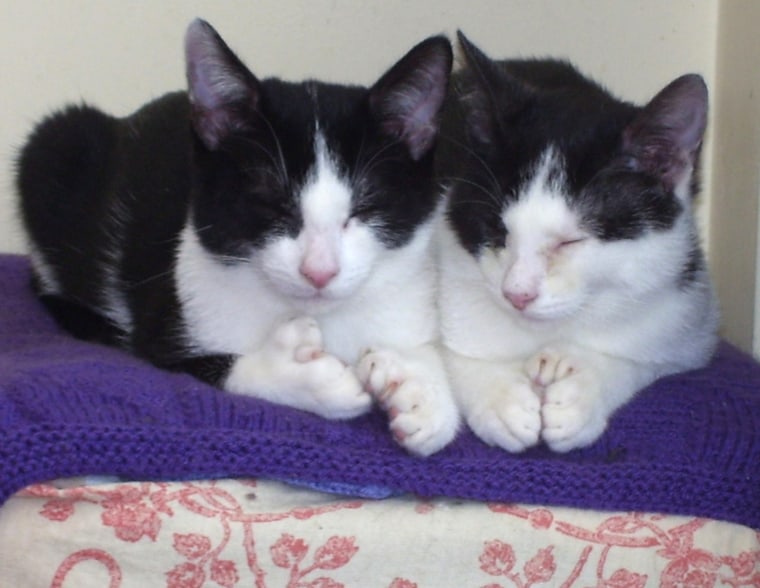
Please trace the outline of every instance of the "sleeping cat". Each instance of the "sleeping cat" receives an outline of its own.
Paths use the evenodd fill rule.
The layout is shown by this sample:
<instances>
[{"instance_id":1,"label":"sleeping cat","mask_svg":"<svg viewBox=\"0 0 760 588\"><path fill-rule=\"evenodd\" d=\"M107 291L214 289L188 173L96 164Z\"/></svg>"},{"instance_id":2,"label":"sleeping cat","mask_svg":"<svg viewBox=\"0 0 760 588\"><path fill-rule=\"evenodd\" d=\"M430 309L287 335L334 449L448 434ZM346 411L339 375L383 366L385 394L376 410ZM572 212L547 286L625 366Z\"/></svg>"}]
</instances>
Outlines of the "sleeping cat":
<instances>
[{"instance_id":1,"label":"sleeping cat","mask_svg":"<svg viewBox=\"0 0 760 588\"><path fill-rule=\"evenodd\" d=\"M433 177L433 150L452 61L450 42L434 36L415 46L369 89L310 81L257 80L208 24L198 19L189 26L185 41L188 90L161 97L121 120L88 106L71 107L46 119L35 130L19 159L18 182L21 216L28 233L37 291L62 324L79 336L119 346L164 368L185 371L233 392L255 396L339 420L368 412L374 395L387 412L394 437L409 451L426 456L444 446L456 433L458 417L435 342L435 278L432 245L433 218L440 199Z\"/></svg>"},{"instance_id":2,"label":"sleeping cat","mask_svg":"<svg viewBox=\"0 0 760 588\"><path fill-rule=\"evenodd\" d=\"M440 232L442 338L448 352L452 388L468 425L487 443L517 452L543 441L559 453L591 444L604 432L609 416L640 389L663 375L703 366L715 349L718 311L699 241L694 215L698 158L706 124L707 92L701 77L689 74L674 80L642 108L620 101L565 62L552 60L493 61L460 34L465 65L452 81L455 97L442 125L437 166L447 185L448 204Z\"/></svg>"}]
</instances>

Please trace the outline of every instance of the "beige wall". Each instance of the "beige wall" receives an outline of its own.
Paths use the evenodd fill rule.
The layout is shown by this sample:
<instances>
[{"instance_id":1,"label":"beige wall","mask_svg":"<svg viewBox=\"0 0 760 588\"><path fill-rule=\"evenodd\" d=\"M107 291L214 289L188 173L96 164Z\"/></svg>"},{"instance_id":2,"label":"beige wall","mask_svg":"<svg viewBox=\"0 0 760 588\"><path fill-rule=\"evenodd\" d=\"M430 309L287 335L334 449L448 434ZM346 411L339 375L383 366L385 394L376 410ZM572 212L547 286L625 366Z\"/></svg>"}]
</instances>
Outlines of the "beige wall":
<instances>
[{"instance_id":1,"label":"beige wall","mask_svg":"<svg viewBox=\"0 0 760 588\"><path fill-rule=\"evenodd\" d=\"M715 97L713 115L715 121L713 146L712 227L710 247L711 264L723 310L723 332L727 338L760 357L760 300L757 281L760 277L757 235L758 231L758 199L760 188L760 4L755 0L724 0L720 5Z\"/></svg>"},{"instance_id":2,"label":"beige wall","mask_svg":"<svg viewBox=\"0 0 760 588\"><path fill-rule=\"evenodd\" d=\"M542 55L568 56L619 94L631 100L643 101L671 79L687 71L701 71L711 83L714 55L712 39L716 8L715 0L465 0L285 0L199 1L179 0L106 2L81 0L3 0L0 19L0 251L23 251L23 241L12 213L12 159L33 121L66 101L88 100L116 114L126 114L148 99L184 85L181 44L185 26L196 15L209 20L258 76L319 77L337 81L369 83L418 40L438 32L454 33L458 26L493 56Z\"/></svg>"}]
</instances>

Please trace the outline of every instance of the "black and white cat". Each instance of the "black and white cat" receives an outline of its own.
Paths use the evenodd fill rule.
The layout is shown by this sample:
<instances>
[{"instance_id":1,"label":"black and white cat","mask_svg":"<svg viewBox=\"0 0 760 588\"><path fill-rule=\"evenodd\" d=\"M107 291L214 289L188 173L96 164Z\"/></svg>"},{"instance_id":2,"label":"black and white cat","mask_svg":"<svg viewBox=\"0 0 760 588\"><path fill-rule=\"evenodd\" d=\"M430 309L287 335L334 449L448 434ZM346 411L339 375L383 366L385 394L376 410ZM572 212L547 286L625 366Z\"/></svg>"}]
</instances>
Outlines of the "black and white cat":
<instances>
[{"instance_id":1,"label":"black and white cat","mask_svg":"<svg viewBox=\"0 0 760 588\"><path fill-rule=\"evenodd\" d=\"M166 95L121 120L87 106L71 107L40 123L19 159L18 182L22 219L28 233L36 282L43 299L63 324L80 336L118 345L164 368L186 371L233 392L256 396L332 418L350 418L368 411L374 395L387 412L395 438L412 453L427 455L443 447L456 434L458 417L435 342L435 272L431 237L440 194L433 179L433 151L452 61L450 42L434 36L414 47L369 89L310 81L299 83L256 79L208 24L199 20L190 24L186 36L188 91Z\"/></svg>"},{"instance_id":2,"label":"black and white cat","mask_svg":"<svg viewBox=\"0 0 760 588\"><path fill-rule=\"evenodd\" d=\"M493 61L460 34L465 64L452 80L454 100L442 124L438 168L448 185L446 214L440 228L441 321L454 393L468 424L485 442L516 452L543 441L558 452L588 445L601 435L611 414L643 387L661 376L702 366L709 360L716 344L718 310L700 246L694 215L698 158L706 124L707 92L701 77L689 74L673 81L642 108L620 101L565 62L552 60Z\"/></svg>"}]
</instances>

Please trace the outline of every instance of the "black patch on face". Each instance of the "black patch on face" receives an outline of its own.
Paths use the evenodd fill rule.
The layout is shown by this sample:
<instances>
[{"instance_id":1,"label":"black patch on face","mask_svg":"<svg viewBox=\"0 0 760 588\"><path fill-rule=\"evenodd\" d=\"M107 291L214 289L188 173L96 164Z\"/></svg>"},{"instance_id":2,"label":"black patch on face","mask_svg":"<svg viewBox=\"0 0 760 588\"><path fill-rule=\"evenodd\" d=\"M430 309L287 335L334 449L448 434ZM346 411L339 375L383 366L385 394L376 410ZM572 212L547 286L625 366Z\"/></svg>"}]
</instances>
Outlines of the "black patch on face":
<instances>
[{"instance_id":1,"label":"black patch on face","mask_svg":"<svg viewBox=\"0 0 760 588\"><path fill-rule=\"evenodd\" d=\"M299 200L301 190L315 170L315 143L318 131L322 136L328 153L352 190L352 215L371 226L381 242L388 248L400 247L407 243L419 225L432 214L437 196L432 179L432 155L428 154L414 162L404 144L382 134L369 113L366 89L311 82L294 84L275 80L261 82L260 114L240 133L232 135L213 153L197 142L198 187L194 210L195 226L205 247L220 255L238 257L280 235L296 236L303 226Z\"/></svg>"},{"instance_id":2,"label":"black patch on face","mask_svg":"<svg viewBox=\"0 0 760 588\"><path fill-rule=\"evenodd\" d=\"M670 230L683 209L682 205L672 193L666 190L662 184L650 176L632 171L610 167L597 174L580 192L570 204L578 213L585 229L602 241L612 241L638 238L650 231Z\"/></svg>"},{"instance_id":3,"label":"black patch on face","mask_svg":"<svg viewBox=\"0 0 760 588\"><path fill-rule=\"evenodd\" d=\"M370 112L366 91L355 88L320 84L313 87L320 128L330 153L335 159L340 173L348 180L352 193L350 216L370 226L379 240L389 249L403 246L409 241L421 223L428 219L434 210L438 194L433 179L432 150L417 160L411 158L405 143L387 136L381 129Z\"/></svg>"},{"instance_id":4,"label":"black patch on face","mask_svg":"<svg viewBox=\"0 0 760 588\"><path fill-rule=\"evenodd\" d=\"M268 79L261 84L260 105L243 131L229 135L216 151L210 151L196 140L197 180L193 211L194 222L200 238L206 248L220 255L245 257L251 249L260 247L276 236L286 235L295 236L303 228L298 199L299 192L314 164L314 138L315 124L312 104L303 86Z\"/></svg>"},{"instance_id":5,"label":"black patch on face","mask_svg":"<svg viewBox=\"0 0 760 588\"><path fill-rule=\"evenodd\" d=\"M489 61L490 66L482 62L486 57L480 54L477 67L467 68L454 78L454 90L445 111L437 169L441 181L451 187L447 218L463 247L475 256L482 248L503 244L506 231L501 222L503 210L520 197L521 189L531 180L543 155L549 149L553 149L562 165L549 173L563 174L568 207L577 212L585 229L601 240L635 239L649 232L670 229L684 209L671 187L658 176L632 163L622 149L624 131L643 109L615 98L600 86L584 77L568 63L549 60Z\"/></svg>"}]
</instances>

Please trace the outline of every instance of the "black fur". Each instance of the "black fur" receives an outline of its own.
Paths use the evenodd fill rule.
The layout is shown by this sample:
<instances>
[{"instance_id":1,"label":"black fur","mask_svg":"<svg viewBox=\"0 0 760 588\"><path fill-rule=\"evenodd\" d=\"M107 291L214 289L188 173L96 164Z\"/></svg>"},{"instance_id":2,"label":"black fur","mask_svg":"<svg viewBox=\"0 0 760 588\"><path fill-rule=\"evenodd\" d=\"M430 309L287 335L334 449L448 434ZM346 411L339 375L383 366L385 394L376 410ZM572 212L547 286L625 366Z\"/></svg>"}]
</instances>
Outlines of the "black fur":
<instances>
[{"instance_id":1,"label":"black fur","mask_svg":"<svg viewBox=\"0 0 760 588\"><path fill-rule=\"evenodd\" d=\"M402 98L439 88L442 100L452 60L450 44L444 37L433 37L417 45L371 88L342 86L314 81L291 83L273 79L260 81L248 71L210 26L198 20L188 31L188 92L175 92L153 101L126 118L117 119L89 106L71 106L42 121L31 135L18 160L17 182L22 220L32 244L54 276L57 286L51 290L41 274L36 281L47 305L63 325L79 336L122 346L160 366L188 371L209 382L222 381L233 359L212 353L199 357L189 352L194 342L186 340L174 272L178 237L189 218L204 246L224 263L236 263L276 234L296 235L302 227L297 196L313 165L316 124L353 184L353 214L369 222L387 248L406 244L416 228L433 213L438 195L432 178L434 125L420 129L408 122ZM128 306L128 324L116 324L108 307L116 292ZM214 86L220 72L227 83Z\"/></svg>"},{"instance_id":2,"label":"black fur","mask_svg":"<svg viewBox=\"0 0 760 588\"><path fill-rule=\"evenodd\" d=\"M475 256L486 246L504 246L505 230L498 216L516 198L548 147L553 146L563 162L562 167L553 171L564 178L569 206L577 211L586 231L603 241L634 239L647 232L670 229L684 208L674 192L675 180L689 166L697 167L706 114L706 91L700 76L683 76L668 86L644 108L619 100L577 71L570 63L556 60L491 60L460 33L465 65L453 78L450 98L446 106L437 163L438 176L450 187L448 218L463 246ZM697 184L691 185L693 197Z\"/></svg>"}]
</instances>

